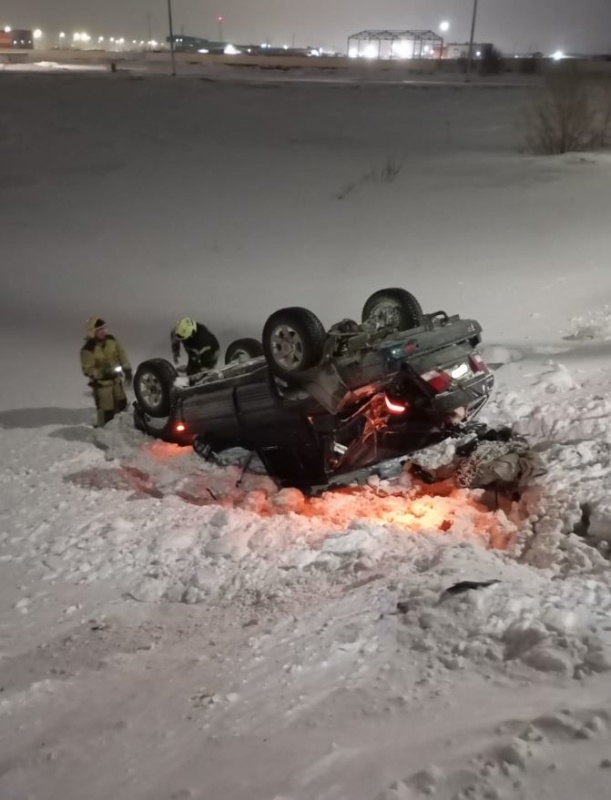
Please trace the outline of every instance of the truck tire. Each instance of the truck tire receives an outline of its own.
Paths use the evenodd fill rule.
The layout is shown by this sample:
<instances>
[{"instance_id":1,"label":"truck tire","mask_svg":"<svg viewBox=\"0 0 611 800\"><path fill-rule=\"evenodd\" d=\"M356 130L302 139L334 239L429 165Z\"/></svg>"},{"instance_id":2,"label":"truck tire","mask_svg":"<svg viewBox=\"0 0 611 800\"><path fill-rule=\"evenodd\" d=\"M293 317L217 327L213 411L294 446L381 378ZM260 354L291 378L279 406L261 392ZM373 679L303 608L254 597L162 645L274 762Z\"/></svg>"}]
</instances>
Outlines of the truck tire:
<instances>
[{"instance_id":1,"label":"truck tire","mask_svg":"<svg viewBox=\"0 0 611 800\"><path fill-rule=\"evenodd\" d=\"M244 338L233 341L228 347L225 354L225 364L227 365L234 362L247 361L260 357L264 355L263 346L258 340L251 338Z\"/></svg>"},{"instance_id":2,"label":"truck tire","mask_svg":"<svg viewBox=\"0 0 611 800\"><path fill-rule=\"evenodd\" d=\"M404 331L419 327L423 324L424 314L421 306L417 299L409 292L400 288L390 288L381 290L370 296L363 307L362 316L362 323L372 323L379 327L387 327L397 331Z\"/></svg>"},{"instance_id":3,"label":"truck tire","mask_svg":"<svg viewBox=\"0 0 611 800\"><path fill-rule=\"evenodd\" d=\"M262 340L264 353L271 370L280 377L287 378L317 365L322 359L326 337L325 329L318 317L308 310L300 307L290 307L278 311L271 315L264 326Z\"/></svg>"},{"instance_id":4,"label":"truck tire","mask_svg":"<svg viewBox=\"0 0 611 800\"><path fill-rule=\"evenodd\" d=\"M175 368L166 359L153 359L142 362L134 374L133 387L138 404L145 413L153 418L160 418L167 417L171 410L173 386L177 375Z\"/></svg>"}]
</instances>

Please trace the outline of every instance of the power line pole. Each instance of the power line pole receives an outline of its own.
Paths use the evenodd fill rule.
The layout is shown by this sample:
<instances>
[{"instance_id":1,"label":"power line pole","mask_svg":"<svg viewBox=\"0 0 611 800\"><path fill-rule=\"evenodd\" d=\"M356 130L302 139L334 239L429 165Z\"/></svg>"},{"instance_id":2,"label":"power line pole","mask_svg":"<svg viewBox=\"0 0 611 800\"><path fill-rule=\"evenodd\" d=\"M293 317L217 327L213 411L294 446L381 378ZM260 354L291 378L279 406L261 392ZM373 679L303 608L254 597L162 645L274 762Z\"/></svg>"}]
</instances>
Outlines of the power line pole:
<instances>
[{"instance_id":1,"label":"power line pole","mask_svg":"<svg viewBox=\"0 0 611 800\"><path fill-rule=\"evenodd\" d=\"M478 9L478 0L473 0L473 7L471 28L466 73L466 81L469 81L472 67L474 43L476 26Z\"/></svg>"},{"instance_id":2,"label":"power line pole","mask_svg":"<svg viewBox=\"0 0 611 800\"><path fill-rule=\"evenodd\" d=\"M171 61L171 75L176 77L175 55L174 38L173 25L172 4L172 0L167 0L168 10L169 33L170 39Z\"/></svg>"}]
</instances>

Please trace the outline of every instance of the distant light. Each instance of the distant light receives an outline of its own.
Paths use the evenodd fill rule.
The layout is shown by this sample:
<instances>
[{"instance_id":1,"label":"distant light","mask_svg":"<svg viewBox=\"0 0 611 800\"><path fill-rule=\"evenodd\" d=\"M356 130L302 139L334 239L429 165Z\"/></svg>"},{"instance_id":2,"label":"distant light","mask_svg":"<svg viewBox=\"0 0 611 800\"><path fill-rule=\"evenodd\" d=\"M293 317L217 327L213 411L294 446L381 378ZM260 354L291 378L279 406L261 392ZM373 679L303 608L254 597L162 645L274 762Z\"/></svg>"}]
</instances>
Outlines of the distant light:
<instances>
[{"instance_id":1,"label":"distant light","mask_svg":"<svg viewBox=\"0 0 611 800\"><path fill-rule=\"evenodd\" d=\"M351 47L349 50L348 54L350 58L357 58L358 56L358 49L355 47Z\"/></svg>"},{"instance_id":2,"label":"distant light","mask_svg":"<svg viewBox=\"0 0 611 800\"><path fill-rule=\"evenodd\" d=\"M150 44L151 47L156 47L158 46L158 42L155 40L151 40L149 44Z\"/></svg>"},{"instance_id":3,"label":"distant light","mask_svg":"<svg viewBox=\"0 0 611 800\"><path fill-rule=\"evenodd\" d=\"M36 40L42 38L43 34L42 30L38 29L35 29L33 32L33 38Z\"/></svg>"},{"instance_id":4,"label":"distant light","mask_svg":"<svg viewBox=\"0 0 611 800\"><path fill-rule=\"evenodd\" d=\"M289 48L289 46L285 44L284 46L283 44L283 49L286 50L290 49Z\"/></svg>"},{"instance_id":5,"label":"distant light","mask_svg":"<svg viewBox=\"0 0 611 800\"><path fill-rule=\"evenodd\" d=\"M223 16L218 16L217 18L217 22L223 22Z\"/></svg>"},{"instance_id":6,"label":"distant light","mask_svg":"<svg viewBox=\"0 0 611 800\"><path fill-rule=\"evenodd\" d=\"M205 49L199 49L197 52L201 54L208 54L209 52L209 50Z\"/></svg>"},{"instance_id":7,"label":"distant light","mask_svg":"<svg viewBox=\"0 0 611 800\"><path fill-rule=\"evenodd\" d=\"M10 33L12 32L12 28L10 26L6 26L4 29L5 34L6 33Z\"/></svg>"},{"instance_id":8,"label":"distant light","mask_svg":"<svg viewBox=\"0 0 611 800\"><path fill-rule=\"evenodd\" d=\"M104 42L104 36L99 36L98 38L98 42L100 43Z\"/></svg>"},{"instance_id":9,"label":"distant light","mask_svg":"<svg viewBox=\"0 0 611 800\"><path fill-rule=\"evenodd\" d=\"M80 41L81 39L81 34L77 32L73 34L73 41Z\"/></svg>"},{"instance_id":10,"label":"distant light","mask_svg":"<svg viewBox=\"0 0 611 800\"><path fill-rule=\"evenodd\" d=\"M391 48L394 55L399 58L412 58L414 54L414 44L406 40L402 40L398 42L393 42L392 48Z\"/></svg>"},{"instance_id":11,"label":"distant light","mask_svg":"<svg viewBox=\"0 0 611 800\"><path fill-rule=\"evenodd\" d=\"M132 40L132 44L135 45L137 44L137 40Z\"/></svg>"},{"instance_id":12,"label":"distant light","mask_svg":"<svg viewBox=\"0 0 611 800\"><path fill-rule=\"evenodd\" d=\"M59 38L62 39L66 37L66 36L65 32L60 32L59 34Z\"/></svg>"},{"instance_id":13,"label":"distant light","mask_svg":"<svg viewBox=\"0 0 611 800\"><path fill-rule=\"evenodd\" d=\"M551 56L553 60L558 61L562 60L566 58L566 56L564 52L560 50L554 52Z\"/></svg>"},{"instance_id":14,"label":"distant light","mask_svg":"<svg viewBox=\"0 0 611 800\"><path fill-rule=\"evenodd\" d=\"M450 25L449 21L445 20L440 23L439 28L442 32L446 32L450 29Z\"/></svg>"},{"instance_id":15,"label":"distant light","mask_svg":"<svg viewBox=\"0 0 611 800\"><path fill-rule=\"evenodd\" d=\"M225 48L224 49L224 54L229 55L236 55L240 54L240 52L235 46L231 44L227 44Z\"/></svg>"},{"instance_id":16,"label":"distant light","mask_svg":"<svg viewBox=\"0 0 611 800\"><path fill-rule=\"evenodd\" d=\"M364 57L370 59L376 58L378 54L377 48L372 44L368 44L364 50Z\"/></svg>"},{"instance_id":17,"label":"distant light","mask_svg":"<svg viewBox=\"0 0 611 800\"><path fill-rule=\"evenodd\" d=\"M110 40L108 40L112 43L114 43L115 40L114 37L110 37Z\"/></svg>"},{"instance_id":18,"label":"distant light","mask_svg":"<svg viewBox=\"0 0 611 800\"><path fill-rule=\"evenodd\" d=\"M476 57L481 57L481 51L477 51L476 53Z\"/></svg>"}]
</instances>

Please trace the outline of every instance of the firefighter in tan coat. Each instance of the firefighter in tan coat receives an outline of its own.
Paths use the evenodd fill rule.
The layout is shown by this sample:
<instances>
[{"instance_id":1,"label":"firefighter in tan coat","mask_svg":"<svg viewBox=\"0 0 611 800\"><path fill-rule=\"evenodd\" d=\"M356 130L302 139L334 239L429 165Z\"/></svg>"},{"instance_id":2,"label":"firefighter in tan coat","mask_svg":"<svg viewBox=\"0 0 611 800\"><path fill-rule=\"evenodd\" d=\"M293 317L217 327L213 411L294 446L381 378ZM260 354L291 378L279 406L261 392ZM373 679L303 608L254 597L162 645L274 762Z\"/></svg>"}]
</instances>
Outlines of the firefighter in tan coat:
<instances>
[{"instance_id":1,"label":"firefighter in tan coat","mask_svg":"<svg viewBox=\"0 0 611 800\"><path fill-rule=\"evenodd\" d=\"M86 340L80 352L81 368L83 373L89 380L97 410L97 427L102 427L118 413L126 409L127 403L124 387L124 382L129 386L132 378L132 370L123 346L115 337L109 334L104 319L92 317L86 323Z\"/></svg>"}]
</instances>

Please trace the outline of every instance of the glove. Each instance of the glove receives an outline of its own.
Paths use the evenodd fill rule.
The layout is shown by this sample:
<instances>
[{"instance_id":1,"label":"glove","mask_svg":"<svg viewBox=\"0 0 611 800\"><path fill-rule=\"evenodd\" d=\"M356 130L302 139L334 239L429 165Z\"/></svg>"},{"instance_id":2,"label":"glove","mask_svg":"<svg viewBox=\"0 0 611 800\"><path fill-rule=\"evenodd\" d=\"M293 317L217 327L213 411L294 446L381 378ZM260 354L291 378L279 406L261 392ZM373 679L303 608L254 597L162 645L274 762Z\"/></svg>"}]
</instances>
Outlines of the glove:
<instances>
[{"instance_id":1,"label":"glove","mask_svg":"<svg viewBox=\"0 0 611 800\"><path fill-rule=\"evenodd\" d=\"M407 468L406 466L406 471L411 475L418 479L427 484L431 484L435 482L434 476L424 468L418 464L411 462Z\"/></svg>"},{"instance_id":2,"label":"glove","mask_svg":"<svg viewBox=\"0 0 611 800\"><path fill-rule=\"evenodd\" d=\"M469 456L474 453L477 448L479 444L478 438L475 437L457 446L455 451L457 456L461 458L465 458Z\"/></svg>"},{"instance_id":3,"label":"glove","mask_svg":"<svg viewBox=\"0 0 611 800\"><path fill-rule=\"evenodd\" d=\"M133 380L133 374L131 369L129 368L128 368L124 370L124 381L126 386L131 387Z\"/></svg>"},{"instance_id":4,"label":"glove","mask_svg":"<svg viewBox=\"0 0 611 800\"><path fill-rule=\"evenodd\" d=\"M483 441L488 441L492 442L496 441L508 443L514 436L512 429L508 426L503 426L497 429L491 428L479 437Z\"/></svg>"}]
</instances>

